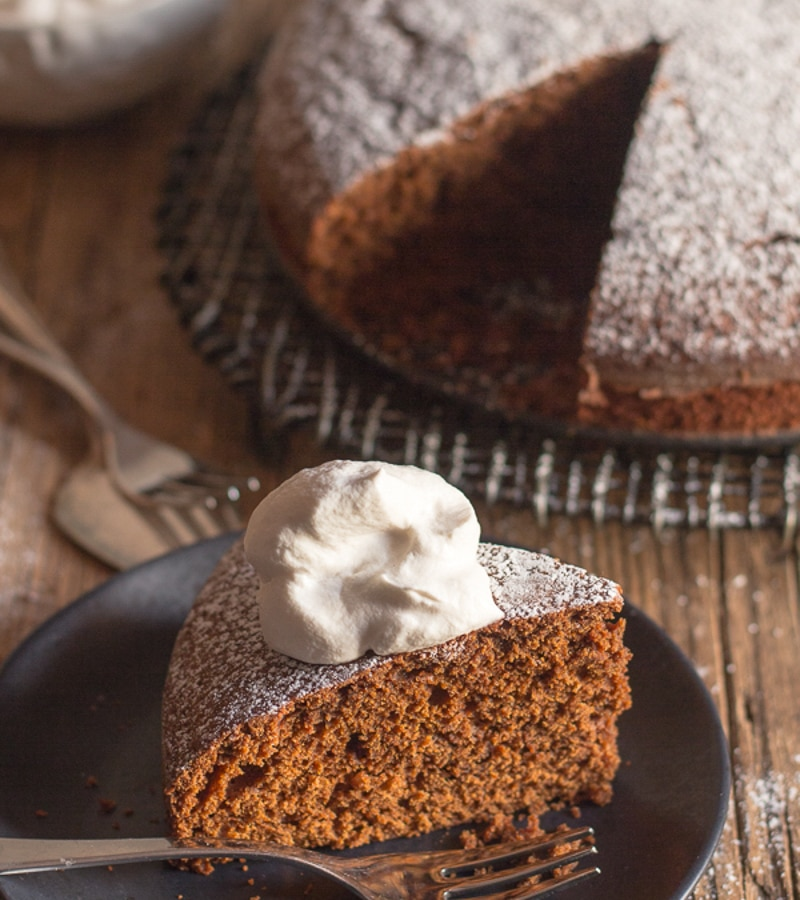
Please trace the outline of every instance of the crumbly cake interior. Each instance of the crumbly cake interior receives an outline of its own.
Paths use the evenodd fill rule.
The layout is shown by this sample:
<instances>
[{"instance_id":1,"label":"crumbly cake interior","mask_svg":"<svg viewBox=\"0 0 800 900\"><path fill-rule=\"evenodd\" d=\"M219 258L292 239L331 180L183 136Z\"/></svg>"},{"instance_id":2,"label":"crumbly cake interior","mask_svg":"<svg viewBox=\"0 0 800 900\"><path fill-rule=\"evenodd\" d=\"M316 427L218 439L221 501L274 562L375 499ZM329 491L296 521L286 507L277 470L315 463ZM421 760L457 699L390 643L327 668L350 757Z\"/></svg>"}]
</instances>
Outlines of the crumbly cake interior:
<instances>
[{"instance_id":1,"label":"crumbly cake interior","mask_svg":"<svg viewBox=\"0 0 800 900\"><path fill-rule=\"evenodd\" d=\"M438 372L441 378L493 387L487 401L513 411L533 408L550 415L574 414L582 378L578 363L589 296L609 230L614 203L635 121L659 54L659 46L652 44L628 53L593 59L529 89L485 104L453 125L445 140L405 149L388 165L375 169L333 199L317 218L310 237L305 276L310 295L331 320L366 339L371 348L410 371Z\"/></svg>"},{"instance_id":2,"label":"crumbly cake interior","mask_svg":"<svg viewBox=\"0 0 800 900\"><path fill-rule=\"evenodd\" d=\"M616 717L630 704L620 593L614 584L535 554L494 548L482 549L505 620L435 648L383 658L369 656L349 665L314 667L274 654L259 638L252 578L237 548L200 597L176 645L165 692L164 729L166 799L173 830L179 836L210 835L234 838L269 838L288 844L342 848L525 810L535 814L552 805L608 801L618 764ZM218 683L227 660L231 660L226 682Z\"/></svg>"},{"instance_id":3,"label":"crumbly cake interior","mask_svg":"<svg viewBox=\"0 0 800 900\"><path fill-rule=\"evenodd\" d=\"M701 387L677 395L656 389L633 390L606 385L597 400L590 389L583 391L576 418L584 425L633 431L675 434L701 434L715 436L754 435L796 431L800 422L800 382L781 379L765 384L726 384Z\"/></svg>"},{"instance_id":4,"label":"crumbly cake interior","mask_svg":"<svg viewBox=\"0 0 800 900\"><path fill-rule=\"evenodd\" d=\"M798 43L791 3L756 0L525 0L496 0L378 0L374 3L307 1L266 66L257 142L257 176L264 210L286 254L304 278L312 229L330 202L333 219L317 226L324 249L313 249L322 271L308 281L310 299L346 328L405 366L445 379L464 396L512 414L530 412L581 420L592 425L684 433L765 433L796 428L800 418L798 298L800 294L800 221L796 153L800 123ZM444 230L410 216L410 233L397 243L403 252L390 258L379 230L419 195L431 214L460 196L454 184L472 184L463 168L469 134L447 141L451 128L491 98L528 96L572 71L599 72L610 53L634 56L654 38L663 49L635 125L615 108L607 119L599 101L583 117L586 154L577 163L603 167L602 134L616 120L629 141L605 228L589 217L566 220L560 245L553 236L559 223L527 180L522 194L535 197L541 216L527 238L528 221L492 193L491 173L506 173L489 147L482 184L475 193L464 189L467 219L475 220L470 200L486 202L478 228L507 237L481 255L458 234L449 247ZM562 120L554 118L552 147L538 146L530 158L568 185L575 158L564 152ZM437 167L437 151L453 154L457 173L443 179L440 193L431 185L404 185L384 173L399 161L410 180L420 179L418 163ZM353 188L376 206L372 213L374 257L365 256L369 239L360 208L344 209ZM582 266L598 262L594 242L607 238L587 294L569 299L589 279ZM335 272L325 245L341 253L342 270ZM471 136L482 146L484 122ZM384 253L386 273L376 271ZM631 85L643 86L632 69Z\"/></svg>"}]
</instances>

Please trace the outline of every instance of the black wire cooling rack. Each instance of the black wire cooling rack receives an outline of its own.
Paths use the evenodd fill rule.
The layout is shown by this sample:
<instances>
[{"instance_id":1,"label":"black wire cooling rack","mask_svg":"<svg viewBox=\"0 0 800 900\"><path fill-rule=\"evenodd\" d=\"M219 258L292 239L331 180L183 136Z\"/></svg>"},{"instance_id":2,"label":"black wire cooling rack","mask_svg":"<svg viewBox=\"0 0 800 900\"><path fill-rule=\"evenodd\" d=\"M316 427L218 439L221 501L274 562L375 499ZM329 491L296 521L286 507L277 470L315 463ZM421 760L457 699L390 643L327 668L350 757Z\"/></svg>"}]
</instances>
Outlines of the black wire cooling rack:
<instances>
[{"instance_id":1,"label":"black wire cooling rack","mask_svg":"<svg viewBox=\"0 0 800 900\"><path fill-rule=\"evenodd\" d=\"M206 98L183 140L173 154L158 215L160 246L165 260L163 280L197 350L218 367L232 385L249 395L259 444L271 453L294 427L311 428L319 441L345 454L412 464L437 471L473 497L530 507L542 522L554 513L621 521L711 528L778 527L787 543L796 537L800 483L800 450L790 437L760 443L752 439L696 442L641 440L625 435L569 431L546 423L517 425L434 392L427 393L343 343L308 312L296 285L284 271L260 219L251 174L256 60Z\"/></svg>"}]
</instances>

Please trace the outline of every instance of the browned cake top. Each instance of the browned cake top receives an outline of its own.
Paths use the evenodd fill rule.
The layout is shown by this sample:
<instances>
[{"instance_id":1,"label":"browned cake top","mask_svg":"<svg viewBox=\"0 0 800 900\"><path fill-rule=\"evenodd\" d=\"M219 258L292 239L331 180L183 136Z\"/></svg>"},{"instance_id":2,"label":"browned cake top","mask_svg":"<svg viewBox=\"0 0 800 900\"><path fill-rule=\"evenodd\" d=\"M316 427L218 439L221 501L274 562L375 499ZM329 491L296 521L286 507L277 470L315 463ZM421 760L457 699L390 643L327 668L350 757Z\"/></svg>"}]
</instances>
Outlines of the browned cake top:
<instances>
[{"instance_id":1,"label":"browned cake top","mask_svg":"<svg viewBox=\"0 0 800 900\"><path fill-rule=\"evenodd\" d=\"M262 634L256 597L258 582L239 542L225 555L200 594L177 639L164 692L165 775L169 781L203 749L226 732L254 716L273 715L289 702L312 692L341 685L362 670L391 664L391 658L367 655L351 663L321 666L300 662L268 648ZM507 618L534 618L572 608L602 603L622 606L617 584L542 554L490 544L480 544L479 558L489 573L495 600ZM455 654L468 635L427 650L415 651L422 659L442 654Z\"/></svg>"}]
</instances>

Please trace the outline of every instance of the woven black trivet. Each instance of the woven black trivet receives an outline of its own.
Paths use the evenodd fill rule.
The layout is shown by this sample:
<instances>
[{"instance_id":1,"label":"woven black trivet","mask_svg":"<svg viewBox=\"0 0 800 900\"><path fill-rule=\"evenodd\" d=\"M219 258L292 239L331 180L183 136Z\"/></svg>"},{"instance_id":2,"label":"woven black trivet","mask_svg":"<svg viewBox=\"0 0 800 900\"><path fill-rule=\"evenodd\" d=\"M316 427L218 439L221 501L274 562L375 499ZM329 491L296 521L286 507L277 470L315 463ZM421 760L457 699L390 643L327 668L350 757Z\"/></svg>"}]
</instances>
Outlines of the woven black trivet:
<instances>
[{"instance_id":1,"label":"woven black trivet","mask_svg":"<svg viewBox=\"0 0 800 900\"><path fill-rule=\"evenodd\" d=\"M612 434L574 433L544 425L514 425L436 393L423 391L345 345L308 314L295 284L285 272L260 220L252 178L252 127L255 108L254 78L257 60L208 97L173 156L158 215L160 244L165 260L163 280L197 350L219 367L231 384L248 393L260 446L273 453L292 427L311 428L318 441L346 455L413 464L437 471L475 498L530 507L542 521L553 513L591 516L596 520L649 521L656 526L681 525L712 528L777 527L792 541L797 527L800 458L791 440L655 443Z\"/></svg>"}]
</instances>

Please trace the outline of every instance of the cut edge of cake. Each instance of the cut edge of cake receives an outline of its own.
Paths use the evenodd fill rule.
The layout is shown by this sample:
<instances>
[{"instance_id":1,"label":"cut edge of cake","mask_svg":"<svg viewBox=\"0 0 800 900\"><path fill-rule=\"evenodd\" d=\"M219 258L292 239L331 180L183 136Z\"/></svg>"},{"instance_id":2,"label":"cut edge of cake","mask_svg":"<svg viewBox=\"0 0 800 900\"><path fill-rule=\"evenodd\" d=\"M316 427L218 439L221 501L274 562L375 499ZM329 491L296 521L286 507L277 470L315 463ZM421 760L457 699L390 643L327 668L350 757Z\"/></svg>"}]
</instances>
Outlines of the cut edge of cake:
<instances>
[{"instance_id":1,"label":"cut edge of cake","mask_svg":"<svg viewBox=\"0 0 800 900\"><path fill-rule=\"evenodd\" d=\"M270 838L284 843L342 848L525 811L537 816L553 803L608 802L618 764L617 717L631 704L626 665L630 654L623 644L622 596L616 584L542 555L495 545L481 545L480 556L492 580L496 600L506 614L502 621L437 647L383 658L370 655L349 664L322 666L300 663L269 650L261 635L255 603L255 578L238 545L226 555L199 596L176 642L164 696L164 763L165 795L172 829L179 838L202 834L232 838ZM509 711L506 691L518 694Z\"/></svg>"},{"instance_id":2,"label":"cut edge of cake","mask_svg":"<svg viewBox=\"0 0 800 900\"><path fill-rule=\"evenodd\" d=\"M446 128L428 133L321 203L304 227L284 221L282 189L268 159L256 167L256 178L264 210L287 265L304 288L309 305L335 330L353 339L363 351L413 378L440 385L444 390L516 416L532 411L545 417L574 418L587 380L580 362L590 294L610 230L617 193L638 116L651 85L664 46L653 40L632 49L595 57L556 72L536 84L484 101Z\"/></svg>"}]
</instances>

